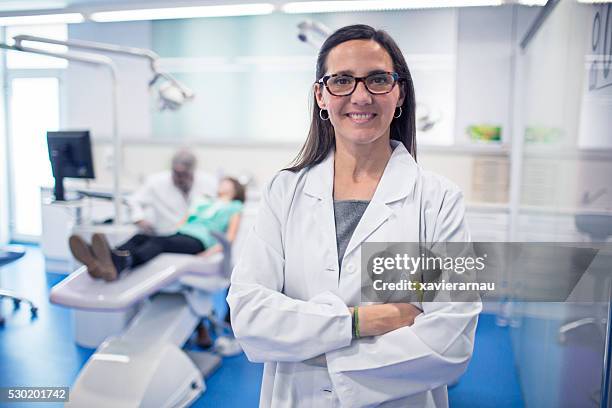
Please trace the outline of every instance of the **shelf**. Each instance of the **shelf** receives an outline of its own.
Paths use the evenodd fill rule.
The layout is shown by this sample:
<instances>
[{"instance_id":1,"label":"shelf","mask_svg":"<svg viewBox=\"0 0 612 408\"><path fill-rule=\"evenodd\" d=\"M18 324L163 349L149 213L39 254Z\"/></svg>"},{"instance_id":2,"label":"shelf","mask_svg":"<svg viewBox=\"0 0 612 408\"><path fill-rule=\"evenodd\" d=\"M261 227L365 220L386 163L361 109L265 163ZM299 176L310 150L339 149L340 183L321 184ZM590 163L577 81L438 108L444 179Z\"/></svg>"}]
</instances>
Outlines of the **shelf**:
<instances>
[{"instance_id":1,"label":"shelf","mask_svg":"<svg viewBox=\"0 0 612 408\"><path fill-rule=\"evenodd\" d=\"M444 154L449 153L457 154L474 155L507 156L509 157L511 152L511 146L507 144L458 144L454 145L443 146L427 145L417 145L417 154L422 153L440 153Z\"/></svg>"},{"instance_id":2,"label":"shelf","mask_svg":"<svg viewBox=\"0 0 612 408\"><path fill-rule=\"evenodd\" d=\"M478 202L468 202L464 205L466 206L466 210L470 211L493 212L501 212L508 213L510 209L509 203L500 203Z\"/></svg>"},{"instance_id":3,"label":"shelf","mask_svg":"<svg viewBox=\"0 0 612 408\"><path fill-rule=\"evenodd\" d=\"M612 160L612 149L584 149L563 147L526 145L524 147L523 154L524 158L534 158L557 159L590 160Z\"/></svg>"},{"instance_id":4,"label":"shelf","mask_svg":"<svg viewBox=\"0 0 612 408\"><path fill-rule=\"evenodd\" d=\"M612 209L589 209L581 208L540 206L528 205L520 205L519 208L519 215L523 215L533 213L537 214L554 215L574 215L578 214L591 215L612 215Z\"/></svg>"}]
</instances>

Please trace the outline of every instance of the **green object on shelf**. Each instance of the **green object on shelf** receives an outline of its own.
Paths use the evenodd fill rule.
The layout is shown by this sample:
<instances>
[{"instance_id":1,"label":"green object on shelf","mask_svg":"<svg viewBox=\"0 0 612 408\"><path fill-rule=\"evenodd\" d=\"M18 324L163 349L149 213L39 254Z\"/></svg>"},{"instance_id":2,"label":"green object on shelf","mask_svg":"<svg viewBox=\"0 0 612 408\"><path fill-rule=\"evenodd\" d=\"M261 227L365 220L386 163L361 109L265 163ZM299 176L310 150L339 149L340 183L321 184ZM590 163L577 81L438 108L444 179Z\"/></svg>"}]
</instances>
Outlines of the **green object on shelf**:
<instances>
[{"instance_id":1,"label":"green object on shelf","mask_svg":"<svg viewBox=\"0 0 612 408\"><path fill-rule=\"evenodd\" d=\"M483 142L501 142L501 126L486 125L472 125L467 127L466 131L472 141Z\"/></svg>"},{"instance_id":2,"label":"green object on shelf","mask_svg":"<svg viewBox=\"0 0 612 408\"><path fill-rule=\"evenodd\" d=\"M560 142L563 138L563 131L560 129L541 126L528 126L525 130L525 142L531 144L556 144Z\"/></svg>"}]
</instances>

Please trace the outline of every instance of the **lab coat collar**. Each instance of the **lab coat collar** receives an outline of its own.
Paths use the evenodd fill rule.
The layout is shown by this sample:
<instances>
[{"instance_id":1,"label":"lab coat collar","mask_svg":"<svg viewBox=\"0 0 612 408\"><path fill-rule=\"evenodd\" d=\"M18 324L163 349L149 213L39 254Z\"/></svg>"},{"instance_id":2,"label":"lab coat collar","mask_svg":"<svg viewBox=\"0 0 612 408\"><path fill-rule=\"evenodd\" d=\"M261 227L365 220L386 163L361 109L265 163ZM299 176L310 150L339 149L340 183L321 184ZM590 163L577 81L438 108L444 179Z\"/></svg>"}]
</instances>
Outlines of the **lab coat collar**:
<instances>
[{"instance_id":1,"label":"lab coat collar","mask_svg":"<svg viewBox=\"0 0 612 408\"><path fill-rule=\"evenodd\" d=\"M412 194L416 183L417 165L413 158L401 142L390 140L393 151L372 199L354 231L344 254L345 258L363 242L375 230L393 214L394 204ZM316 219L323 222L318 223L323 232L325 237L334 238L335 243L335 229L333 199L334 154L332 150L324 161L312 167L308 173L304 189L305 194L318 199L318 205L313 209ZM336 245L333 245L333 251L337 258Z\"/></svg>"},{"instance_id":2,"label":"lab coat collar","mask_svg":"<svg viewBox=\"0 0 612 408\"><path fill-rule=\"evenodd\" d=\"M387 165L374 195L371 201L380 201L386 204L403 199L412 192L416 181L416 172L417 164L404 145L400 142L395 140L391 140L392 154ZM320 199L333 200L334 158L334 151L332 150L322 162L312 167L308 172L304 190L306 194Z\"/></svg>"}]
</instances>

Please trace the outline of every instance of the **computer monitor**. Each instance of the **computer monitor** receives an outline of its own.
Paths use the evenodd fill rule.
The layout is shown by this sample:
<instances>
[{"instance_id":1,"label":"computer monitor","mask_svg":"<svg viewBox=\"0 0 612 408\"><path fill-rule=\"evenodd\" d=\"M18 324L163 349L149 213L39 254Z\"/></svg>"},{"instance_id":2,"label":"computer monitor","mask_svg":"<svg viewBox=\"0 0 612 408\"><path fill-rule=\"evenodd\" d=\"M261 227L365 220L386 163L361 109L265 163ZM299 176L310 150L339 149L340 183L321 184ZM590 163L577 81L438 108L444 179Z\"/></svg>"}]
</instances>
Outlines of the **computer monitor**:
<instances>
[{"instance_id":1,"label":"computer monitor","mask_svg":"<svg viewBox=\"0 0 612 408\"><path fill-rule=\"evenodd\" d=\"M53 175L55 182L54 193L56 201L65 201L63 183L63 178L78 178L91 179L95 178L93 165L92 154L89 131L51 131L47 133L47 139L49 158L51 162Z\"/></svg>"}]
</instances>

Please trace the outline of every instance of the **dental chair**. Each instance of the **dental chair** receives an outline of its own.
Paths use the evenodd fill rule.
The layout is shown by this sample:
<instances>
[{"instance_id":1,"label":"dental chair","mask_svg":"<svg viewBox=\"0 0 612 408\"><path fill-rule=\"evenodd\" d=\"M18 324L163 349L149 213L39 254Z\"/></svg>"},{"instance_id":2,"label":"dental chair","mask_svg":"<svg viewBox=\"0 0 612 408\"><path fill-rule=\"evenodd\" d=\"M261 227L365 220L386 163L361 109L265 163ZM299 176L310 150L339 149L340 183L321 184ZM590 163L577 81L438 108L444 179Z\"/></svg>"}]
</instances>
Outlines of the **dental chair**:
<instances>
[{"instance_id":1,"label":"dental chair","mask_svg":"<svg viewBox=\"0 0 612 408\"><path fill-rule=\"evenodd\" d=\"M214 234L223 247L223 252L204 258L192 255L174 254L163 254L143 265L123 273L120 279L109 283L91 278L84 265L51 289L51 303L77 309L93 311L122 311L142 302L142 307L121 334L107 338L85 364L70 391L70 400L66 407L187 407L206 390L205 378L221 364L221 357L210 352L184 351L182 347L190 337L202 318L210 316L212 312L212 295L228 287L231 272L232 256L250 227L245 210L233 249L223 235Z\"/></svg>"}]
</instances>

